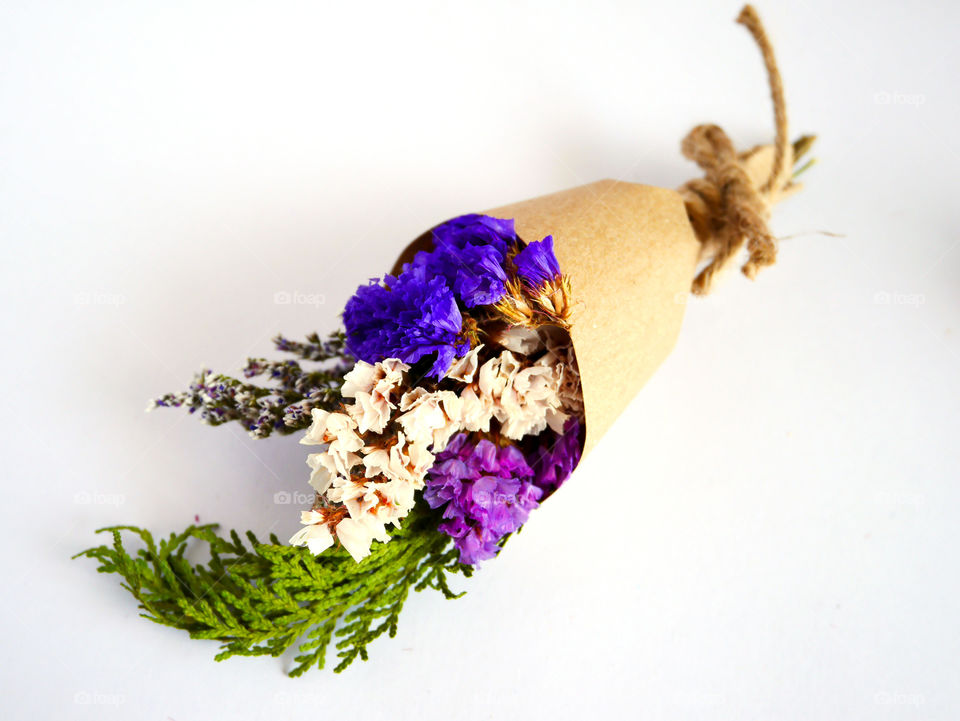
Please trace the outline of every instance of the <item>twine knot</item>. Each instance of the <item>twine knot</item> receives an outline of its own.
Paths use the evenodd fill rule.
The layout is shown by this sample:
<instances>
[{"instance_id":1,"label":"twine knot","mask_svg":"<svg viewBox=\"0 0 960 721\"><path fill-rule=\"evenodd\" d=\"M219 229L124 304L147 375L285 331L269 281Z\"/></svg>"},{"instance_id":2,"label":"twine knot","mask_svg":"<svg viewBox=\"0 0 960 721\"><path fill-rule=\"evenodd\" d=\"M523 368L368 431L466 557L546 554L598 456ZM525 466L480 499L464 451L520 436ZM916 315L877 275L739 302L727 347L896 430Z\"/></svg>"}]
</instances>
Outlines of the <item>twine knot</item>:
<instances>
[{"instance_id":1,"label":"twine knot","mask_svg":"<svg viewBox=\"0 0 960 721\"><path fill-rule=\"evenodd\" d=\"M764 174L759 178L760 164L755 162L760 154L772 150L768 145L739 154L727 134L718 125L700 125L692 129L682 143L682 153L704 170L704 177L688 181L679 191L684 198L689 219L702 246L701 257L708 261L694 280L692 291L700 295L708 293L715 277L735 256L746 242L749 257L741 270L752 280L760 269L776 262L777 242L766 224L772 205L788 191L797 187L791 181L794 160L812 144L812 138L803 137L792 147L787 142L787 115L782 82L770 41L754 8L746 4L736 21L748 29L761 51L767 72L774 109L776 132L772 160L765 156Z\"/></svg>"}]
</instances>

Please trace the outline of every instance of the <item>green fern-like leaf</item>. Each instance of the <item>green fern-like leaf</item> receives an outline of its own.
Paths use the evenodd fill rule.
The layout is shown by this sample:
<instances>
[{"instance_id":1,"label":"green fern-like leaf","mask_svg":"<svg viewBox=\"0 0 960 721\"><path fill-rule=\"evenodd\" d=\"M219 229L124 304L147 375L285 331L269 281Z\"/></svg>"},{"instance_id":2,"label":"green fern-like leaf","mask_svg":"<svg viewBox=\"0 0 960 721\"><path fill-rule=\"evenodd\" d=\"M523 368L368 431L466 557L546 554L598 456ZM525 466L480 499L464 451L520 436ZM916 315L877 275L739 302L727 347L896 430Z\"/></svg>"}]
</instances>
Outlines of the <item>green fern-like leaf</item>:
<instances>
[{"instance_id":1,"label":"green fern-like leaf","mask_svg":"<svg viewBox=\"0 0 960 721\"><path fill-rule=\"evenodd\" d=\"M339 660L334 670L339 673L358 657L366 661L368 645L382 635L395 636L401 610L411 590L436 589L449 599L460 597L449 588L449 573L471 574L471 567L460 564L450 538L436 530L437 518L431 510L419 504L386 544L376 544L371 555L358 564L342 548L330 549L316 558L305 549L281 545L274 535L266 545L248 531L245 542L236 531L220 536L215 525L192 526L157 543L149 531L127 525L98 530L112 534L113 543L88 549L76 556L97 559L100 573L116 573L123 579L122 585L137 599L145 617L160 624L185 630L194 638L218 640L221 645L217 661L236 656L278 656L300 642L291 676L298 676L311 668L324 668L328 647L335 646ZM190 541L206 544L210 561L195 564L184 557ZM132 553L124 544L125 533L138 537L144 546Z\"/></svg>"}]
</instances>

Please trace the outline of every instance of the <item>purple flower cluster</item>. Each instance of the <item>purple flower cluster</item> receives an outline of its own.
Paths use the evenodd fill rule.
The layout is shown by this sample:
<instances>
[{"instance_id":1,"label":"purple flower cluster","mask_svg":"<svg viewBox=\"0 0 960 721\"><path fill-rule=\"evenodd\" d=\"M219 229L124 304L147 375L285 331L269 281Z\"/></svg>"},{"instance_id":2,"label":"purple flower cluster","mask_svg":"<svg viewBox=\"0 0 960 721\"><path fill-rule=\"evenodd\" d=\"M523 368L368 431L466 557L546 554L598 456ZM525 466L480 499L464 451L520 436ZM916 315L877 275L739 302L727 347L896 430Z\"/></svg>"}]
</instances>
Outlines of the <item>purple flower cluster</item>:
<instances>
[{"instance_id":1,"label":"purple flower cluster","mask_svg":"<svg viewBox=\"0 0 960 721\"><path fill-rule=\"evenodd\" d=\"M463 310L497 303L507 292L509 254L520 245L512 220L473 214L458 217L436 227L433 232L433 250L419 252L411 263L406 263L398 276L388 276L361 287L348 302L343 315L348 350L359 359L372 363L395 357L412 364L427 356L437 354L428 374L441 378L454 358L468 351L469 344L463 335ZM532 287L539 287L561 276L550 235L542 240L529 244L513 256L517 276Z\"/></svg>"},{"instance_id":2,"label":"purple flower cluster","mask_svg":"<svg viewBox=\"0 0 960 721\"><path fill-rule=\"evenodd\" d=\"M527 519L529 511L537 507L543 491L532 483L534 473L521 452L514 446L498 447L489 440L471 442L466 434L458 434L437 458L428 478L424 497L432 509L445 506L439 530L451 536L460 553L460 563L471 564L494 557L499 549L497 542L506 534L516 531Z\"/></svg>"},{"instance_id":3,"label":"purple flower cluster","mask_svg":"<svg viewBox=\"0 0 960 721\"><path fill-rule=\"evenodd\" d=\"M534 470L534 483L549 495L564 483L579 463L581 457L583 442L582 425L575 416L568 419L564 426L564 432L559 437L552 435L553 441L542 444L532 455L530 464Z\"/></svg>"},{"instance_id":4,"label":"purple flower cluster","mask_svg":"<svg viewBox=\"0 0 960 721\"><path fill-rule=\"evenodd\" d=\"M466 434L458 434L443 451L439 453L427 479L424 497L431 508L445 507L439 530L454 538L460 562L471 565L495 556L499 549L498 543L502 537L517 530L526 522L530 511L538 507L540 501L559 487L570 475L580 459L582 443L580 422L572 417L567 423L562 435L544 437L553 440L540 447L532 455L532 462L515 446L499 447L487 439L472 443Z\"/></svg>"},{"instance_id":5,"label":"purple flower cluster","mask_svg":"<svg viewBox=\"0 0 960 721\"><path fill-rule=\"evenodd\" d=\"M554 253L552 236L547 236L540 241L530 243L515 256L514 261L517 267L517 273L525 281L532 286L537 287L553 281L560 277L559 263Z\"/></svg>"},{"instance_id":6,"label":"purple flower cluster","mask_svg":"<svg viewBox=\"0 0 960 721\"><path fill-rule=\"evenodd\" d=\"M512 220L503 220L481 215L464 215L434 228L434 250L418 253L412 262L405 265L398 276L385 276L382 281L372 280L369 285L361 286L347 304L343 315L348 349L357 358L372 364L393 356L411 364L425 357L437 354L428 373L438 378L443 376L453 359L469 351L469 343L462 334L463 320L460 303L464 309L498 302L505 292L507 277L505 267L509 250L518 244Z\"/></svg>"},{"instance_id":7,"label":"purple flower cluster","mask_svg":"<svg viewBox=\"0 0 960 721\"><path fill-rule=\"evenodd\" d=\"M383 284L373 279L368 286L361 286L346 305L343 315L349 351L357 357L369 363L375 363L391 357L412 364L429 355L437 353L429 373L439 378L444 375L454 358L469 351L469 341L461 335L462 317L454 296L443 277L434 276L426 268L406 266L399 276L385 276Z\"/></svg>"},{"instance_id":8,"label":"purple flower cluster","mask_svg":"<svg viewBox=\"0 0 960 721\"><path fill-rule=\"evenodd\" d=\"M512 220L504 220L482 215L464 215L440 225L433 230L434 250L419 252L413 261L412 266L425 268L429 276L438 275L444 277L460 301L468 308L496 303L505 294L507 277L504 267L509 249L518 243Z\"/></svg>"}]
</instances>

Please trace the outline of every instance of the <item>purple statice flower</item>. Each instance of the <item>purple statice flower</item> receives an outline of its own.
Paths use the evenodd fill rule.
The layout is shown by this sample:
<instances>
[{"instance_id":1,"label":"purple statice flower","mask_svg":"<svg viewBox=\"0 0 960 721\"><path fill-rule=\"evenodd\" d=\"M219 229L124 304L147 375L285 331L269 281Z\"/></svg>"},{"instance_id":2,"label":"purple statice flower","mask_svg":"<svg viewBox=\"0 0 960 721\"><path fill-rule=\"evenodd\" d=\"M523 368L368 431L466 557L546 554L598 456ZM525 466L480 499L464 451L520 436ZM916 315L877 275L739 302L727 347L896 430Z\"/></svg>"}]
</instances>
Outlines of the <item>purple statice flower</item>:
<instances>
[{"instance_id":1,"label":"purple statice flower","mask_svg":"<svg viewBox=\"0 0 960 721\"><path fill-rule=\"evenodd\" d=\"M517 530L527 519L529 512L538 506L543 491L532 483L534 472L519 449L513 446L500 447L485 439L475 442L469 440L466 434L461 433L454 437L444 451L439 453L427 479L424 497L431 508L445 507L439 530L453 537L461 563L472 565L495 556L499 550L498 541L506 535Z\"/></svg>"},{"instance_id":2,"label":"purple statice flower","mask_svg":"<svg viewBox=\"0 0 960 721\"><path fill-rule=\"evenodd\" d=\"M357 358L373 364L388 358L397 358L412 365L426 356L437 354L428 373L439 379L446 373L453 359L466 353L470 348L469 340L462 336L462 317L453 294L444 278L433 275L426 268L407 266L399 276L385 276L382 284L374 279L369 285L361 286L347 303L343 314L348 350Z\"/></svg>"},{"instance_id":3,"label":"purple statice flower","mask_svg":"<svg viewBox=\"0 0 960 721\"><path fill-rule=\"evenodd\" d=\"M538 287L555 280L561 275L558 261L554 253L552 236L547 236L540 241L532 242L516 254L514 259L517 269L517 274L531 286Z\"/></svg>"},{"instance_id":4,"label":"purple statice flower","mask_svg":"<svg viewBox=\"0 0 960 721\"><path fill-rule=\"evenodd\" d=\"M504 267L509 249L518 243L512 220L504 220L482 215L471 214L458 217L439 226L433 230L434 250L419 252L412 262L413 266L425 268L429 275L438 275L444 277L459 299L467 308L495 303L505 294L507 277Z\"/></svg>"},{"instance_id":5,"label":"purple statice flower","mask_svg":"<svg viewBox=\"0 0 960 721\"><path fill-rule=\"evenodd\" d=\"M534 472L533 483L544 492L544 497L548 496L566 481L578 464L581 458L583 440L582 425L578 418L574 416L567 420L562 434L544 434L542 444L528 457Z\"/></svg>"}]
</instances>

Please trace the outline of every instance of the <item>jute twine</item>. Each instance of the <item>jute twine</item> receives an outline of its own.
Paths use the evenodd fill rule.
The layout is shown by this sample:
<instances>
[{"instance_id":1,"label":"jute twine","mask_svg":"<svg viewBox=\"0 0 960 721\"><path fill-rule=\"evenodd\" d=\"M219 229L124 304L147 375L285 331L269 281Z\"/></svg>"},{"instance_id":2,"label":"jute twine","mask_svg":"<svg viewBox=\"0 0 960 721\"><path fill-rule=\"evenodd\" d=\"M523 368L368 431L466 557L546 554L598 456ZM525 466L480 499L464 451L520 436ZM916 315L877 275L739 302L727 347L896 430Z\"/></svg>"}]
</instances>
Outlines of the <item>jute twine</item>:
<instances>
[{"instance_id":1,"label":"jute twine","mask_svg":"<svg viewBox=\"0 0 960 721\"><path fill-rule=\"evenodd\" d=\"M770 170L764 179L751 178L748 163L758 148L739 154L724 130L713 124L700 125L692 129L682 143L682 153L704 170L704 177L689 181L678 190L684 198L689 219L703 247L701 258L707 263L693 281L692 292L701 296L709 292L717 274L727 266L746 242L748 258L741 271L752 280L759 270L774 263L777 256L776 240L766 225L772 205L794 187L791 179L796 146L791 147L787 141L788 121L782 81L770 41L755 9L750 5L745 5L736 20L751 33L763 56L773 103L776 133ZM808 148L812 138L801 138L798 142Z\"/></svg>"}]
</instances>

